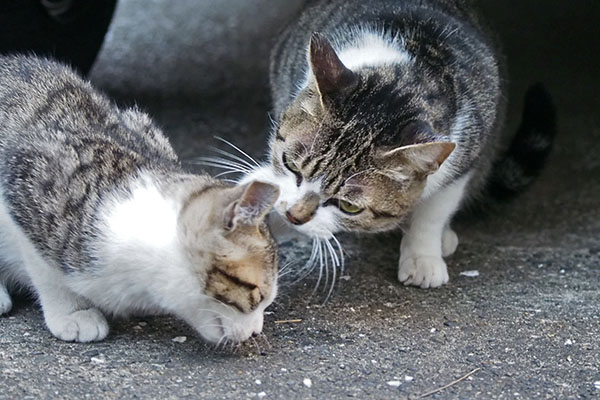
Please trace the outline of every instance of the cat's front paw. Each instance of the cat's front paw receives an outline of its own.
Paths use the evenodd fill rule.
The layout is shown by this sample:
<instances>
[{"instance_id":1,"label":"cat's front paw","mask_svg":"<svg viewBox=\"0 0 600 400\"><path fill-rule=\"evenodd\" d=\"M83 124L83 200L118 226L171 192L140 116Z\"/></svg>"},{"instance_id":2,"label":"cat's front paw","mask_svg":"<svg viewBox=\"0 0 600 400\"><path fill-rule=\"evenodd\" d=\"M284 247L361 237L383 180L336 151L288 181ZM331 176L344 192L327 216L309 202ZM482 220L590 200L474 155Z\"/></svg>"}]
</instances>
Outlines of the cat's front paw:
<instances>
[{"instance_id":1,"label":"cat's front paw","mask_svg":"<svg viewBox=\"0 0 600 400\"><path fill-rule=\"evenodd\" d=\"M442 246L442 256L445 257L452 255L456 250L459 242L458 237L454 230L448 226L443 231L441 244Z\"/></svg>"},{"instance_id":2,"label":"cat's front paw","mask_svg":"<svg viewBox=\"0 0 600 400\"><path fill-rule=\"evenodd\" d=\"M12 303L10 295L8 293L1 283L0 284L0 315L2 315L8 313L12 308Z\"/></svg>"},{"instance_id":3,"label":"cat's front paw","mask_svg":"<svg viewBox=\"0 0 600 400\"><path fill-rule=\"evenodd\" d=\"M449 278L446 264L441 257L421 255L413 255L405 258L401 257L399 264L398 280L406 285L418 286L422 288L436 288L448 282Z\"/></svg>"},{"instance_id":4,"label":"cat's front paw","mask_svg":"<svg viewBox=\"0 0 600 400\"><path fill-rule=\"evenodd\" d=\"M66 341L89 342L102 340L107 336L109 329L107 321L100 311L94 308L83 310L79 310L69 314L63 315L56 315L46 318L47 325L53 335L62 340Z\"/></svg>"}]
</instances>

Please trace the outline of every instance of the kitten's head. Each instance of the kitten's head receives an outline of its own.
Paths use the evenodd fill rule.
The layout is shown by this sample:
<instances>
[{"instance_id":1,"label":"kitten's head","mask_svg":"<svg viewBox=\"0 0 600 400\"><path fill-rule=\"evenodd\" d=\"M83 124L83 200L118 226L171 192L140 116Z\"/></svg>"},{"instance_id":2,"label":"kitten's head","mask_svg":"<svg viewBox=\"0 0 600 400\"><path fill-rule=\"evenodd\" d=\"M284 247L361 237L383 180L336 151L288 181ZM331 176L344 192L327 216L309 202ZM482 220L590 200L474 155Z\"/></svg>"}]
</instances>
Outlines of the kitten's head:
<instances>
[{"instance_id":1,"label":"kitten's head","mask_svg":"<svg viewBox=\"0 0 600 400\"><path fill-rule=\"evenodd\" d=\"M408 66L404 75L393 66L366 67L353 71L345 67L328 41L323 36L315 34L311 39L309 54L311 73L308 82L281 116L277 130L271 142L270 165L258 169L246 179L262 179L281 186L281 195L275 209L298 230L312 236L326 237L334 231L382 231L397 227L423 193L427 177L437 171L456 146L446 141L434 131L447 129L441 114L448 112L447 105L435 104L441 96L426 80L417 80Z\"/></svg>"},{"instance_id":2,"label":"kitten's head","mask_svg":"<svg viewBox=\"0 0 600 400\"><path fill-rule=\"evenodd\" d=\"M238 342L248 339L251 335L260 333L263 325L263 311L275 298L277 290L277 269L278 257L276 245L264 220L265 216L271 209L279 194L278 186L260 182L252 182L246 185L235 187L216 186L192 194L184 204L179 216L181 237L186 254L194 273L203 286L203 298L202 309L193 310L192 317L188 315L182 316L193 325L206 340L215 343L220 340Z\"/></svg>"}]
</instances>

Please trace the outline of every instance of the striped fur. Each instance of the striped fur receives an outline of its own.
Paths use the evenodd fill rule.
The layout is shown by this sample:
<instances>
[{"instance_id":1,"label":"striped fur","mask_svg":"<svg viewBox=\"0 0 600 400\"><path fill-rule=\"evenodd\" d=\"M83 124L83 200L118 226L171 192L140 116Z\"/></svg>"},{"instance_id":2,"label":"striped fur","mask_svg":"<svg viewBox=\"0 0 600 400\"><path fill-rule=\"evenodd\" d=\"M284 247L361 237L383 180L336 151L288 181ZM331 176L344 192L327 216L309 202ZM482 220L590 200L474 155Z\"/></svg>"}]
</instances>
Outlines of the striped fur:
<instances>
[{"instance_id":1,"label":"striped fur","mask_svg":"<svg viewBox=\"0 0 600 400\"><path fill-rule=\"evenodd\" d=\"M520 168L523 175L531 177L539 171L551 145L553 120L544 121L549 105L537 110L532 94L525 118L534 117L533 127L526 122L502 161L498 152L505 108L503 60L475 9L465 0L330 0L312 0L300 16L283 33L272 54L271 81L275 118L278 122L270 144L270 164L260 167L245 179L262 178L281 186L283 192L275 209L300 231L311 236L327 236L338 230L372 232L407 226L406 242L400 262L400 281L424 287L438 286L447 281L446 265L442 259L442 248L454 250L457 245L445 246L442 238L457 238L449 226L453 214L467 199L480 196L487 186L491 194L504 185L504 193L521 190L526 180L513 174ZM523 150L533 145L541 146L537 152ZM315 206L307 207L308 198Z\"/></svg>"},{"instance_id":2,"label":"striped fur","mask_svg":"<svg viewBox=\"0 0 600 400\"><path fill-rule=\"evenodd\" d=\"M66 67L45 59L19 56L0 58L0 261L0 313L7 313L11 307L7 287L24 286L32 290L40 301L48 328L59 339L84 342L103 339L109 333L105 315L125 315L133 313L171 313L185 320L210 342L243 340L262 330L263 312L276 295L277 250L263 219L277 198L278 188L257 181L236 188L206 176L186 174L166 138L147 115L136 109L120 110Z\"/></svg>"}]
</instances>

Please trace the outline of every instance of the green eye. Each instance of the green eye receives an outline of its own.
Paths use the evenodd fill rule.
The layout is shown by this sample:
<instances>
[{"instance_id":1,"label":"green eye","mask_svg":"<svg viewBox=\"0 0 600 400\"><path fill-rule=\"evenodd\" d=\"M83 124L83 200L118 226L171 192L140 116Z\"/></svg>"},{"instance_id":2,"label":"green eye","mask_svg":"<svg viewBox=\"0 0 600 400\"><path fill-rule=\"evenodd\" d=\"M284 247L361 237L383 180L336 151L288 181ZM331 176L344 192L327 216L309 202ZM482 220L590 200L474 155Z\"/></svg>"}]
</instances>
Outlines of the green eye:
<instances>
[{"instance_id":1,"label":"green eye","mask_svg":"<svg viewBox=\"0 0 600 400\"><path fill-rule=\"evenodd\" d=\"M297 166L296 164L289 162L285 153L282 156L282 162L287 169L296 174L300 172L300 170Z\"/></svg>"},{"instance_id":2,"label":"green eye","mask_svg":"<svg viewBox=\"0 0 600 400\"><path fill-rule=\"evenodd\" d=\"M357 214L364 210L363 209L363 208L358 207L358 206L344 200L339 200L339 208L344 212L350 214Z\"/></svg>"}]
</instances>

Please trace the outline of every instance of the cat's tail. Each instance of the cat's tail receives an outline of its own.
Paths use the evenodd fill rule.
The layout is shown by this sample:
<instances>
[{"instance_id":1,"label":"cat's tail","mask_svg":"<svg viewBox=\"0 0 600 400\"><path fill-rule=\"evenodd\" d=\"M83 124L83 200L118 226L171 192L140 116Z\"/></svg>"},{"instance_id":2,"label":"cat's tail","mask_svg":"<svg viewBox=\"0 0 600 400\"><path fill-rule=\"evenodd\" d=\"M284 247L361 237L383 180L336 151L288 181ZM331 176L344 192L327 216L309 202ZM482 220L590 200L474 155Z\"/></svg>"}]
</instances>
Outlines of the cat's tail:
<instances>
[{"instance_id":1,"label":"cat's tail","mask_svg":"<svg viewBox=\"0 0 600 400\"><path fill-rule=\"evenodd\" d=\"M530 87L526 93L521 124L517 132L506 151L494 163L487 185L485 194L497 201L506 201L513 197L527 188L541 172L547 158L550 154L557 129L556 122L556 109L550 94L542 85L538 83Z\"/></svg>"}]
</instances>

